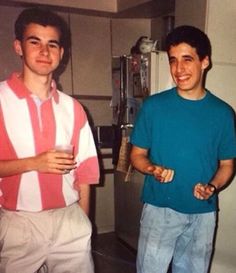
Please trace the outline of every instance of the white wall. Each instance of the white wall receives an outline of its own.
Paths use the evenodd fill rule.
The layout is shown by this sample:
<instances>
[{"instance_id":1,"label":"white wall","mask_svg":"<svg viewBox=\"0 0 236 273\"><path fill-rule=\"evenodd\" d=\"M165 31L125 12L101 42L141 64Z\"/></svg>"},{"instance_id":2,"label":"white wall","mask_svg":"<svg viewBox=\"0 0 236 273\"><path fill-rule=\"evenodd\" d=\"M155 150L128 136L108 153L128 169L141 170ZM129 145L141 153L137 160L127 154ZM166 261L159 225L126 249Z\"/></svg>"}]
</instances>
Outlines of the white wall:
<instances>
[{"instance_id":1,"label":"white wall","mask_svg":"<svg viewBox=\"0 0 236 273\"><path fill-rule=\"evenodd\" d=\"M213 68L209 72L207 80L207 86L215 92L219 96L225 100L234 107L236 111L236 91L235 93L236 81L236 35L235 19L236 13L236 1L232 0L226 0L222 1L218 0L208 0L206 23L205 31L207 32L212 44L212 56Z\"/></svg>"},{"instance_id":2,"label":"white wall","mask_svg":"<svg viewBox=\"0 0 236 273\"><path fill-rule=\"evenodd\" d=\"M208 0L206 26L206 30L212 42L213 50L213 68L208 75L207 86L220 97L226 101L236 109L236 94L235 90L236 84L236 30L235 26L236 8L236 0ZM236 202L235 198L236 194L236 177L227 189L220 193L219 199L220 203L219 224L216 240L215 253L212 265L211 273L236 273Z\"/></svg>"}]
</instances>

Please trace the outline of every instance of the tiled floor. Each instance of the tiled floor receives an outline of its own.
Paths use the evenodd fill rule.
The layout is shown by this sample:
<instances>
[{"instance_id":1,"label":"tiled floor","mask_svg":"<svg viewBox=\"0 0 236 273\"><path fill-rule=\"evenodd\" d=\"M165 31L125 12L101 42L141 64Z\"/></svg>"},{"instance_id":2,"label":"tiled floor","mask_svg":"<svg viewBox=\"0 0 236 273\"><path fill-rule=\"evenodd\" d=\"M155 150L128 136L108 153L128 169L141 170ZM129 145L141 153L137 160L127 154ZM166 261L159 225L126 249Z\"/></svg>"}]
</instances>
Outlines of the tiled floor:
<instances>
[{"instance_id":1,"label":"tiled floor","mask_svg":"<svg viewBox=\"0 0 236 273\"><path fill-rule=\"evenodd\" d=\"M116 237L115 233L107 233L103 234L95 235L92 242L93 248L93 254L95 266L95 273L136 273L135 265L135 261L136 257L135 252L127 247Z\"/></svg>"}]
</instances>

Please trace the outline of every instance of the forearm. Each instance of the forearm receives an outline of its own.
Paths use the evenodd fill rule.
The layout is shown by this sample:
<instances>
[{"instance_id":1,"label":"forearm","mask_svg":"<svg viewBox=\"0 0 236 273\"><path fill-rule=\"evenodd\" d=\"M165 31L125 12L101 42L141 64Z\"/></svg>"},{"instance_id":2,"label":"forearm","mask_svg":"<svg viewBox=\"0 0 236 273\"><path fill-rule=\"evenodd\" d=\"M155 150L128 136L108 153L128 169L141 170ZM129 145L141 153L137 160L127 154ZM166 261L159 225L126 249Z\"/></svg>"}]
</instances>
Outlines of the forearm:
<instances>
[{"instance_id":1,"label":"forearm","mask_svg":"<svg viewBox=\"0 0 236 273\"><path fill-rule=\"evenodd\" d=\"M24 173L32 170L33 168L33 159L31 158L23 158L25 159L7 160L0 160L0 176L1 178L4 177L16 175Z\"/></svg>"},{"instance_id":2,"label":"forearm","mask_svg":"<svg viewBox=\"0 0 236 273\"><path fill-rule=\"evenodd\" d=\"M234 168L234 164L233 160L224 160L223 162L222 160L217 171L215 175L211 181L209 182L214 185L218 190L225 186L229 181L233 174Z\"/></svg>"},{"instance_id":3,"label":"forearm","mask_svg":"<svg viewBox=\"0 0 236 273\"><path fill-rule=\"evenodd\" d=\"M73 155L67 153L54 150L50 150L45 152L44 152L35 156L26 158L10 160L0 160L0 177L4 177L9 176L20 174L30 171L36 171L44 173L49 173L62 174L62 175L75 168L77 163L74 160Z\"/></svg>"},{"instance_id":4,"label":"forearm","mask_svg":"<svg viewBox=\"0 0 236 273\"><path fill-rule=\"evenodd\" d=\"M80 185L79 186L79 192L80 198L79 202L78 202L80 206L84 211L87 215L89 215L90 201L90 185L86 184L82 184Z\"/></svg>"},{"instance_id":5,"label":"forearm","mask_svg":"<svg viewBox=\"0 0 236 273\"><path fill-rule=\"evenodd\" d=\"M130 155L131 162L135 169L136 169L141 172L145 174L150 173L148 170L149 167L153 165L151 161L148 159L146 155L136 155L132 154L132 151L131 153L131 157Z\"/></svg>"}]
</instances>

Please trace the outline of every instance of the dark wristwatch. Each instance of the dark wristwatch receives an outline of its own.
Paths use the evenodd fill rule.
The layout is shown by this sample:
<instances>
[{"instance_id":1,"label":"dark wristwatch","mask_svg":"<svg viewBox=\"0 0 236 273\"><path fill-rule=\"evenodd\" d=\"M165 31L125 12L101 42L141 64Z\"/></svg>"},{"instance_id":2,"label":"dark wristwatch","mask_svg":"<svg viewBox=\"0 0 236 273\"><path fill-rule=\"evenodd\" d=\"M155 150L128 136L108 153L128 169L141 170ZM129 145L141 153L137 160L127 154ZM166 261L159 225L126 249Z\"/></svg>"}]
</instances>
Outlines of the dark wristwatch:
<instances>
[{"instance_id":1,"label":"dark wristwatch","mask_svg":"<svg viewBox=\"0 0 236 273\"><path fill-rule=\"evenodd\" d=\"M216 186L211 183L206 184L211 187L212 189L213 187L213 193L214 195L217 191L217 190Z\"/></svg>"}]
</instances>

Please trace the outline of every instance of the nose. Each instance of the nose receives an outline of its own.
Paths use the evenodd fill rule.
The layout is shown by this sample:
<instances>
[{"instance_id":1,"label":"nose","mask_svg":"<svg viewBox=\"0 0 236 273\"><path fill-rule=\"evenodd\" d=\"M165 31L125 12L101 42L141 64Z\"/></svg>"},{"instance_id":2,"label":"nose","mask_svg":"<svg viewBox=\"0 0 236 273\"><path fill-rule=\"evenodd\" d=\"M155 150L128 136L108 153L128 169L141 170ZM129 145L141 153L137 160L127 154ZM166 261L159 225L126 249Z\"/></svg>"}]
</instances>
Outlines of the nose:
<instances>
[{"instance_id":1,"label":"nose","mask_svg":"<svg viewBox=\"0 0 236 273\"><path fill-rule=\"evenodd\" d=\"M179 72L183 71L184 67L183 63L180 61L178 63L177 61L176 68L177 72Z\"/></svg>"},{"instance_id":2,"label":"nose","mask_svg":"<svg viewBox=\"0 0 236 273\"><path fill-rule=\"evenodd\" d=\"M49 50L48 45L41 45L41 48L40 53L43 55L47 56L49 54Z\"/></svg>"}]
</instances>

